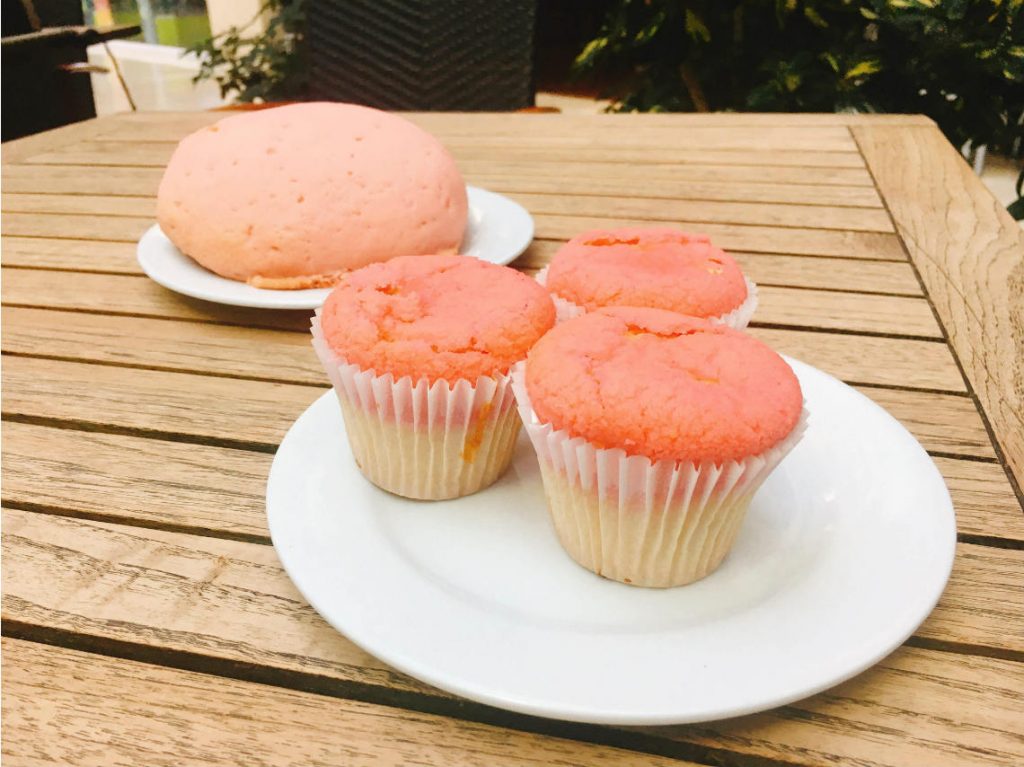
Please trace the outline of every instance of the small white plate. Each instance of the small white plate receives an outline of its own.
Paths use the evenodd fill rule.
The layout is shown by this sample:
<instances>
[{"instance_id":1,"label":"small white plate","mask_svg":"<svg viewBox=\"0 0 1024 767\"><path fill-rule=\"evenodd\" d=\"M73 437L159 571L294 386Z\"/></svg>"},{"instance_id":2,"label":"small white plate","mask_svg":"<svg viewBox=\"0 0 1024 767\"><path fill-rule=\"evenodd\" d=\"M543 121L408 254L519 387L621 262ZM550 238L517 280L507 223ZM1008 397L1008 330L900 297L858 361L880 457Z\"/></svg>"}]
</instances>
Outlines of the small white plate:
<instances>
[{"instance_id":1,"label":"small white plate","mask_svg":"<svg viewBox=\"0 0 1024 767\"><path fill-rule=\"evenodd\" d=\"M662 724L704 721L750 713L789 703L837 684L876 663L903 642L934 608L948 578L955 549L955 519L947 488L927 453L897 421L863 395L809 365L789 360L801 382L811 417L806 436L770 477L755 498L736 546L716 573L692 585L663 591L636 588L602 579L576 565L560 548L547 514L535 455L523 436L511 470L496 485L473 496L446 502L414 502L379 491L362 477L352 460L334 392L325 393L291 426L274 459L267 487L268 523L280 560L300 591L328 622L365 650L413 677L476 701L534 715L607 724Z\"/></svg>"},{"instance_id":2,"label":"small white plate","mask_svg":"<svg viewBox=\"0 0 1024 767\"><path fill-rule=\"evenodd\" d=\"M258 288L214 274L184 254L167 238L158 225L153 225L139 240L137 256L142 269L154 281L171 290L192 297L228 305L273 309L313 309L319 307L330 292L329 288L299 290L275 290ZM461 253L502 265L510 263L528 247L533 238L534 226L532 218L527 210L507 197L474 186L467 186L469 208L466 234L461 249Z\"/></svg>"}]
</instances>

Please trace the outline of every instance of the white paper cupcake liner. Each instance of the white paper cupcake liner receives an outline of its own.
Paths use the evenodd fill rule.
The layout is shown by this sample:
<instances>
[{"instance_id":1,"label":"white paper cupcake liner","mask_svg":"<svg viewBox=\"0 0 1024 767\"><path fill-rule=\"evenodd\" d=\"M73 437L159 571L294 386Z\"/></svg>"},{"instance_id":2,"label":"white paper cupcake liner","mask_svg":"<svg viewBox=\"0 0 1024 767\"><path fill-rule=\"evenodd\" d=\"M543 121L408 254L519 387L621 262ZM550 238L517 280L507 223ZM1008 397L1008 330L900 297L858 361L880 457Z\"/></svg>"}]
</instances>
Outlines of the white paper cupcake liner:
<instances>
[{"instance_id":1,"label":"white paper cupcake liner","mask_svg":"<svg viewBox=\"0 0 1024 767\"><path fill-rule=\"evenodd\" d=\"M638 586L659 587L679 586L703 578L718 567L734 543L752 497L769 474L802 438L809 414L804 408L795 428L782 442L760 455L721 464L680 462L628 455L621 449L602 449L584 439L540 422L531 406L525 384L525 363L519 363L512 369L512 386L525 428L538 455L551 517L562 545L578 563L604 577Z\"/></svg>"},{"instance_id":2,"label":"white paper cupcake liner","mask_svg":"<svg viewBox=\"0 0 1024 767\"><path fill-rule=\"evenodd\" d=\"M466 496L492 484L509 466L520 424L516 411L510 375L482 376L473 382L463 378L455 381L402 378L396 379L390 374L381 375L348 362L333 351L322 335L319 309L311 320L312 343L339 399L353 455L363 474L374 484L397 495L421 500L438 500Z\"/></svg>"},{"instance_id":3,"label":"white paper cupcake liner","mask_svg":"<svg viewBox=\"0 0 1024 767\"><path fill-rule=\"evenodd\" d=\"M723 315L706 318L711 322L742 330L748 326L758 306L758 291L756 283L744 276L744 281L747 288L747 298L735 309ZM549 291L556 308L556 317L558 322L562 322L584 314L587 310L582 306L561 297L554 293ZM549 266L545 266L535 276L535 280L546 287L546 279Z\"/></svg>"}]
</instances>

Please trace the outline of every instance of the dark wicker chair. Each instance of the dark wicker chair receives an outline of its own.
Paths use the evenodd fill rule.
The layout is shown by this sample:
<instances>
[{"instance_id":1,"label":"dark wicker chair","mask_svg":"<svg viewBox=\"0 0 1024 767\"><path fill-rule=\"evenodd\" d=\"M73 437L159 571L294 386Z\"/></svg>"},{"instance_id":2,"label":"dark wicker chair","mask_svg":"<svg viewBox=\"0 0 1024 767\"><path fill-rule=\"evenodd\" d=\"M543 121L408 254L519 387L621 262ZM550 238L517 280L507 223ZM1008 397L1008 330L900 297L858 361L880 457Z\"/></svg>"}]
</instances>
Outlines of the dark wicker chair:
<instances>
[{"instance_id":1,"label":"dark wicker chair","mask_svg":"<svg viewBox=\"0 0 1024 767\"><path fill-rule=\"evenodd\" d=\"M534 104L533 51L536 0L309 0L307 32L311 98L355 102L386 109L474 111L479 110L511 110L529 107Z\"/></svg>"}]
</instances>

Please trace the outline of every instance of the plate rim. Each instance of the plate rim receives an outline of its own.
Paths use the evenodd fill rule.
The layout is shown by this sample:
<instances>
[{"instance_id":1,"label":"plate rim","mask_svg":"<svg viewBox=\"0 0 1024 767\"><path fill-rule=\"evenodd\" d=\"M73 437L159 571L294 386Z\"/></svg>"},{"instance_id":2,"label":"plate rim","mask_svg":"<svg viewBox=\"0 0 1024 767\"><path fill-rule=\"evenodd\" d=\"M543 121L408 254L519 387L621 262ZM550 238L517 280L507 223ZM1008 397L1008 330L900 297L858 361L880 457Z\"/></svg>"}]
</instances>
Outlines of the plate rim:
<instances>
[{"instance_id":1,"label":"plate rim","mask_svg":"<svg viewBox=\"0 0 1024 767\"><path fill-rule=\"evenodd\" d=\"M228 306L283 311L313 310L321 306L331 289L327 288L312 288L296 290L286 290L259 288L225 278L206 269L180 251L161 229L157 221L143 232L136 244L136 259L146 276L166 289L195 299ZM251 297L241 296L233 298L214 297L208 292L169 280L153 265L161 259L152 255L144 244L157 237L163 238L182 258L188 258L199 269L232 288L242 285L252 291ZM514 208L516 216L521 217L522 232L507 256L503 256L501 260L490 262L500 265L508 265L522 255L533 241L535 234L535 224L532 214L523 205L503 194L478 186L466 184L467 195L495 199L494 204Z\"/></svg>"},{"instance_id":2,"label":"plate rim","mask_svg":"<svg viewBox=\"0 0 1024 767\"><path fill-rule=\"evenodd\" d=\"M565 721L616 726L654 726L718 721L765 711L805 699L841 684L869 669L901 647L927 619L944 593L954 566L957 539L955 510L948 486L929 454L903 424L870 398L826 372L787 355L782 355L791 366L803 367L843 387L847 392L881 413L906 434L926 457L943 490L942 523L945 527L945 551L936 554L943 557L940 577L931 585L931 591L902 629L879 643L879 647L839 674L831 675L819 684L802 686L738 706L722 706L691 715L674 714L670 712L588 709L584 706L567 707L504 697L472 684L451 683L443 674L409 661L399 653L381 652L381 648L367 645L362 637L352 636L332 617L320 609L303 584L304 576L298 576L282 554L282 548L275 536L274 516L270 510L270 486L284 445L301 419L321 402L336 397L333 388L326 391L309 405L294 421L282 439L271 465L266 484L266 512L271 541L282 567L296 588L317 614L346 639L368 654L410 677L467 700L518 713Z\"/></svg>"}]
</instances>

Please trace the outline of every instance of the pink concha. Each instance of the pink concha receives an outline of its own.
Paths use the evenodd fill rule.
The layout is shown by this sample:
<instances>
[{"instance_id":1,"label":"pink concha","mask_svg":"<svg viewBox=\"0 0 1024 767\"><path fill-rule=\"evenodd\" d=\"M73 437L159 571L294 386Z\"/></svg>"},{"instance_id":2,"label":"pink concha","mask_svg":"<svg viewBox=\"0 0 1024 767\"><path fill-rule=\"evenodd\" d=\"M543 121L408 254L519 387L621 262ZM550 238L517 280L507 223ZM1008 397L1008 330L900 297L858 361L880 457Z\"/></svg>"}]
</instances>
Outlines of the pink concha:
<instances>
[{"instance_id":1,"label":"pink concha","mask_svg":"<svg viewBox=\"0 0 1024 767\"><path fill-rule=\"evenodd\" d=\"M306 103L230 116L185 138L174 152L159 188L157 216L162 229L178 248L212 271L235 280L256 282L327 276L400 255L457 253L467 221L466 187L453 159L437 139L402 117L350 104Z\"/></svg>"}]
</instances>

